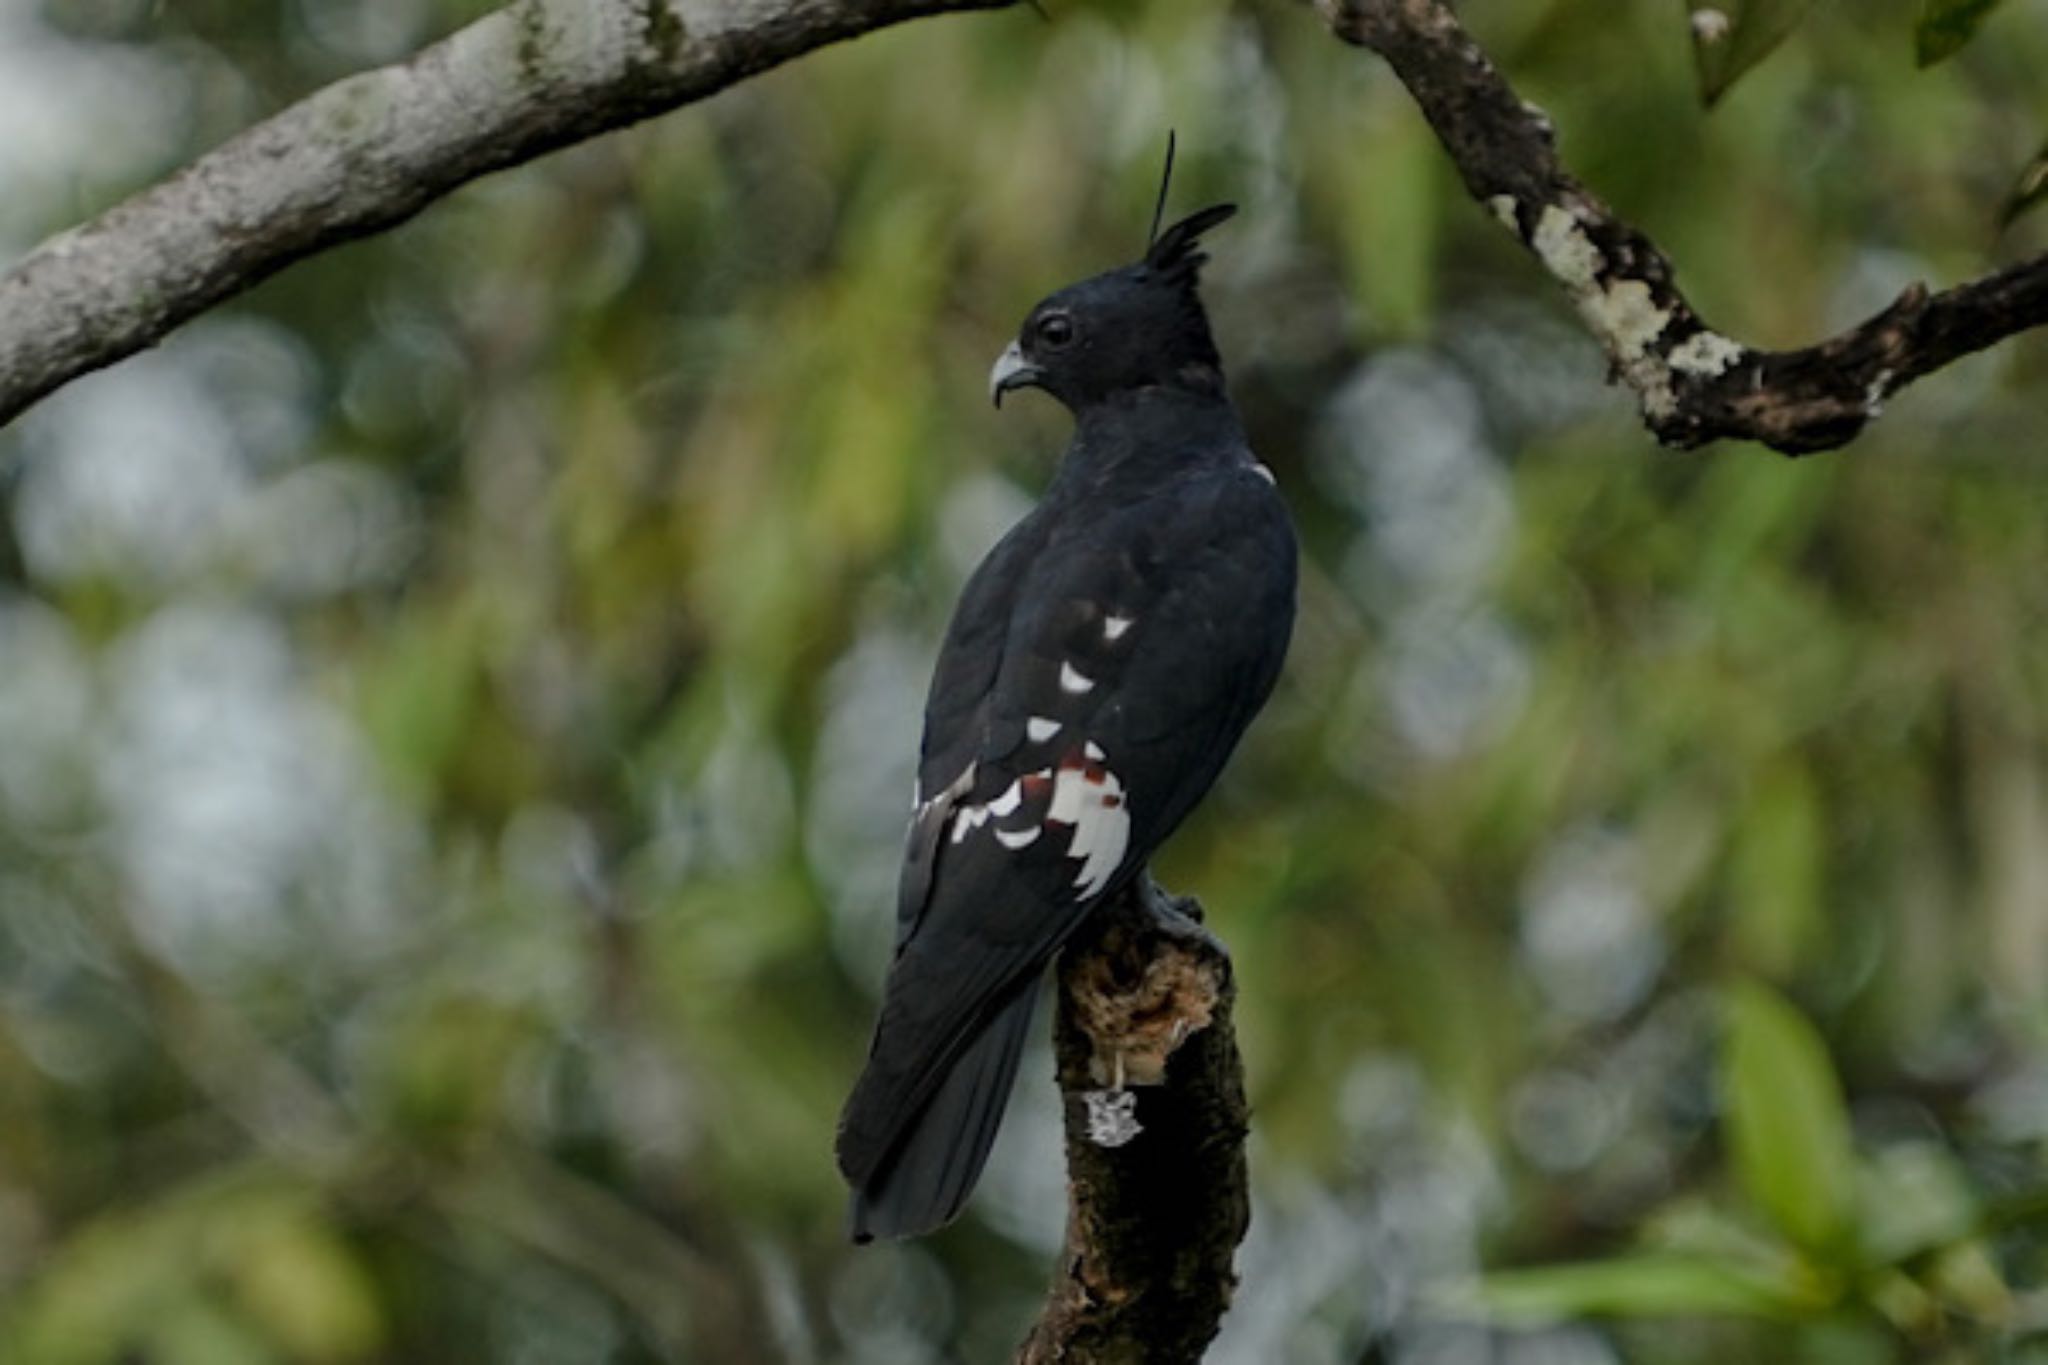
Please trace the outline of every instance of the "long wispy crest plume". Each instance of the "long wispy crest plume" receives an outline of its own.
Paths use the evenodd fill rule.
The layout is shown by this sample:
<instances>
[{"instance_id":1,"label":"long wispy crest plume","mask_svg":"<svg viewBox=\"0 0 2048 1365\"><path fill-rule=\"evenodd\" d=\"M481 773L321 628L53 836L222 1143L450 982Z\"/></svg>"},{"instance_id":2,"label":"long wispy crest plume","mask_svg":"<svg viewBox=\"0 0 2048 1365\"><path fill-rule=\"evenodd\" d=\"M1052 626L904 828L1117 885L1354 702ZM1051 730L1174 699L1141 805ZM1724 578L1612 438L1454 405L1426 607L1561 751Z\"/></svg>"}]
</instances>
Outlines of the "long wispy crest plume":
<instances>
[{"instance_id":1,"label":"long wispy crest plume","mask_svg":"<svg viewBox=\"0 0 2048 1365\"><path fill-rule=\"evenodd\" d=\"M1163 172L1147 242L1147 254L1157 242L1164 211L1167 204L1175 158L1176 144L1176 132L1170 128Z\"/></svg>"}]
</instances>

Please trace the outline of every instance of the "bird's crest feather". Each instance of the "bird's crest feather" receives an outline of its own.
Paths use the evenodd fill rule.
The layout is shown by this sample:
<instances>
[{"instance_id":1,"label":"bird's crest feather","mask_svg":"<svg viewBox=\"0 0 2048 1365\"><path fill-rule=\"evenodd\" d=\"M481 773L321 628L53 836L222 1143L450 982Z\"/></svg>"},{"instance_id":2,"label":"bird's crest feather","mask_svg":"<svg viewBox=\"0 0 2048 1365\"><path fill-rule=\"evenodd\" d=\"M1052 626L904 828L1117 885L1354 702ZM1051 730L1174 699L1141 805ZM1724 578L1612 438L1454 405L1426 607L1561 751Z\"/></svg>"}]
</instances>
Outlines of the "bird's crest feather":
<instances>
[{"instance_id":1,"label":"bird's crest feather","mask_svg":"<svg viewBox=\"0 0 2048 1365\"><path fill-rule=\"evenodd\" d=\"M1237 211L1235 204L1221 203L1196 211L1165 229L1148 248L1144 264L1165 278L1177 279L1192 277L1208 257L1197 248L1202 234L1232 217Z\"/></svg>"},{"instance_id":2,"label":"bird's crest feather","mask_svg":"<svg viewBox=\"0 0 2048 1365\"><path fill-rule=\"evenodd\" d=\"M1207 257L1196 249L1199 236L1235 215L1236 205L1227 203L1212 205L1187 216L1161 232L1160 227L1171 186L1177 142L1176 134L1170 130L1162 177L1143 264L1163 277L1177 282L1192 279Z\"/></svg>"}]
</instances>

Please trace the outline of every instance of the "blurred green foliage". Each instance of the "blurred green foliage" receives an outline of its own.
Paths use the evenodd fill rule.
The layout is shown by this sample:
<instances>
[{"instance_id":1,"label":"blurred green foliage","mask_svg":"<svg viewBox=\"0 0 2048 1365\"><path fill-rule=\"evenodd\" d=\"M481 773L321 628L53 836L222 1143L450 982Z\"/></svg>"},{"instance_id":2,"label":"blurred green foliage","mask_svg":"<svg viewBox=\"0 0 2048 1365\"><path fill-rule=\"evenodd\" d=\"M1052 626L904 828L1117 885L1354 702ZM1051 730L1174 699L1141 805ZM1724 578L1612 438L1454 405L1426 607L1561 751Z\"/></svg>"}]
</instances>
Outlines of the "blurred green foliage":
<instances>
[{"instance_id":1,"label":"blurred green foliage","mask_svg":"<svg viewBox=\"0 0 2048 1365\"><path fill-rule=\"evenodd\" d=\"M2002 0L1924 0L1915 35L1919 64L1924 67L1945 59L1958 51L1973 38L1984 21L2000 4Z\"/></svg>"},{"instance_id":2,"label":"blurred green foliage","mask_svg":"<svg viewBox=\"0 0 2048 1365\"><path fill-rule=\"evenodd\" d=\"M1691 27L1702 101L1711 107L1740 78L1781 44L1804 20L1813 0L1731 0L1719 6L1695 5L1688 0L1685 7Z\"/></svg>"},{"instance_id":3,"label":"blurred green foliage","mask_svg":"<svg viewBox=\"0 0 2048 1365\"><path fill-rule=\"evenodd\" d=\"M1236 394L1304 529L1303 619L1281 694L1160 871L1204 900L1236 956L1254 1109L1255 1225L1217 1361L1641 1362L2048 1360L2048 346L2026 337L1915 386L1850 450L1795 464L1739 447L1681 457L1651 448L1550 285L1459 187L1400 87L1296 6L1123 0L933 20L828 51L694 108L471 186L399 231L303 263L149 355L71 387L0 440L0 1360L27 1364L998 1360L1030 1319L1061 1228L1049 1061L1032 1061L989 1176L963 1224L917 1247L844 1247L831 1124L866 1043L927 663L964 573L1043 482L1065 427L1048 403L987 411L986 367L1037 296L1138 250L1166 128L1181 133L1180 205L1238 200L1206 286ZM1703 112L1688 14L1672 4L1472 0L1462 11L1592 184L1669 248L1706 316L1755 345L1802 344L1882 306L1910 279L1959 280L2048 245L2040 214L1991 234L2007 189L2041 144L2048 9L2006 5L1990 40L1915 72L1916 0L1818 7ZM71 0L0 5L0 245L23 250L326 80L410 52L481 11L475 0Z\"/></svg>"}]
</instances>

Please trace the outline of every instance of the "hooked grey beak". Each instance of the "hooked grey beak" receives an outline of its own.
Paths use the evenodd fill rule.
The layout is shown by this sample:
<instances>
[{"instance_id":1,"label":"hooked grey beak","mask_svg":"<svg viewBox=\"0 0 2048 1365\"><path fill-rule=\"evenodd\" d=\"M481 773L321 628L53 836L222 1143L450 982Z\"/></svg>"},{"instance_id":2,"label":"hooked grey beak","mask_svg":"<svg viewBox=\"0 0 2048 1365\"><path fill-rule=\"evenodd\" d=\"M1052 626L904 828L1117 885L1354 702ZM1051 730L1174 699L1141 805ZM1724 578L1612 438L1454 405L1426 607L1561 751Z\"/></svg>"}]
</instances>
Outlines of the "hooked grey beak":
<instances>
[{"instance_id":1,"label":"hooked grey beak","mask_svg":"<svg viewBox=\"0 0 2048 1365\"><path fill-rule=\"evenodd\" d=\"M1043 381L1044 372L1024 359L1018 342L1012 341L995 362L990 375L990 397L995 406L1000 407L1003 393L1009 390L1037 385Z\"/></svg>"}]
</instances>

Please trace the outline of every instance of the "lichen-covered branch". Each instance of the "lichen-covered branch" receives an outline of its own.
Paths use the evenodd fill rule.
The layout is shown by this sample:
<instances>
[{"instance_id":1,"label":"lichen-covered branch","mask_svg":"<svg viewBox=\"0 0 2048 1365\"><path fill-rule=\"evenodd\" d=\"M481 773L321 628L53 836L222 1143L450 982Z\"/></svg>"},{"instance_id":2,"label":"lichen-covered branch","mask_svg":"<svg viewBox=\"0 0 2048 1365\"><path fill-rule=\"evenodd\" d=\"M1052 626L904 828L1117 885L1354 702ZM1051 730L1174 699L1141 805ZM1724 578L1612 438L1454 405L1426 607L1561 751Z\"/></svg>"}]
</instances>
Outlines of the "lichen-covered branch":
<instances>
[{"instance_id":1,"label":"lichen-covered branch","mask_svg":"<svg viewBox=\"0 0 2048 1365\"><path fill-rule=\"evenodd\" d=\"M475 177L693 101L823 45L930 13L1004 7L1012 0L516 0L402 63L360 74L325 87L92 221L40 246L0 279L0 426L67 381L151 345L175 327L293 262L333 244L386 229Z\"/></svg>"},{"instance_id":2,"label":"lichen-covered branch","mask_svg":"<svg viewBox=\"0 0 2048 1365\"><path fill-rule=\"evenodd\" d=\"M1675 286L1673 264L1646 235L1620 218L1567 170L1556 150L1553 129L1542 111L1520 99L1442 0L1315 0L1337 37L1381 54L1413 96L1474 196L1523 242L1559 282L1638 400L1644 422L1660 442L1685 449L1723 438L1754 440L1792 455L1837 448L1857 436L1890 396L1915 379L2025 329L2048 324L2048 254L1968 284L1934 294L1917 284L1882 312L1849 331L1806 349L1777 352L1752 349L1710 329Z\"/></svg>"},{"instance_id":3,"label":"lichen-covered branch","mask_svg":"<svg viewBox=\"0 0 2048 1365\"><path fill-rule=\"evenodd\" d=\"M1054 1045L1065 1112L1070 1211L1066 1244L1044 1312L1015 1357L1023 1365L1192 1365L1213 1340L1237 1283L1233 1259L1250 1221L1245 1159L1248 1110L1231 1017L1234 990L1228 955L1201 927L1195 902L1175 901L1143 882L1095 916L1061 957Z\"/></svg>"}]
</instances>

